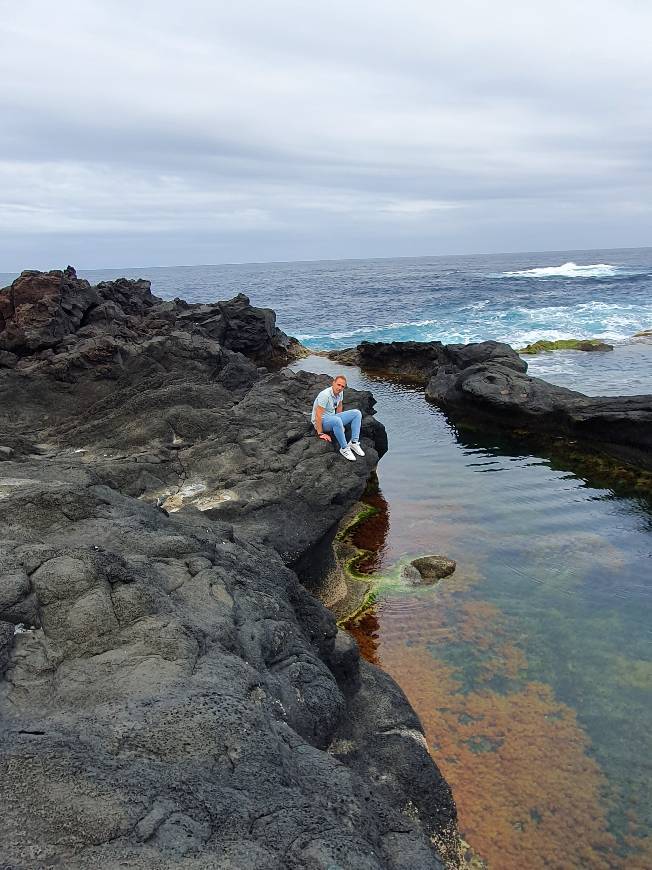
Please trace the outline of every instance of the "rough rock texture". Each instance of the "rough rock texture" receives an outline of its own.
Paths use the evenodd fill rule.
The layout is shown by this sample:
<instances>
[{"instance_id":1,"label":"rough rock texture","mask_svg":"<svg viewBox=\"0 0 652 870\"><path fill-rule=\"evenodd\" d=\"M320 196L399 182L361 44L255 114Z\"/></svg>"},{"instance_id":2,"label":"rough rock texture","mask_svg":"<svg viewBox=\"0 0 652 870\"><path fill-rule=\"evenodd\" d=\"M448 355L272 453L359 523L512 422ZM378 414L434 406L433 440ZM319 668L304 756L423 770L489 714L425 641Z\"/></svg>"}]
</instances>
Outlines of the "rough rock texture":
<instances>
[{"instance_id":1,"label":"rough rock texture","mask_svg":"<svg viewBox=\"0 0 652 870\"><path fill-rule=\"evenodd\" d=\"M25 270L11 285L0 292L0 366L17 367L30 372L47 368L48 374L61 380L77 380L82 372L91 372L96 377L116 376L142 349L142 344L154 340L161 344L164 338L183 334L215 341L223 348L244 353L250 358L267 364L284 363L301 355L299 343L281 332L275 325L275 313L271 310L252 307L243 293L229 301L208 305L187 303L179 299L164 303L150 292L150 281L121 279L92 286L87 281L77 278L74 268L69 267L63 271L56 270L46 273Z\"/></svg>"},{"instance_id":2,"label":"rough rock texture","mask_svg":"<svg viewBox=\"0 0 652 870\"><path fill-rule=\"evenodd\" d=\"M400 342L382 343L362 342L355 348L327 352L328 357L346 364L358 365L367 371L380 373L386 376L394 375L425 384L434 367L447 362L444 345L439 342Z\"/></svg>"},{"instance_id":3,"label":"rough rock texture","mask_svg":"<svg viewBox=\"0 0 652 870\"><path fill-rule=\"evenodd\" d=\"M652 469L652 396L590 397L527 375L527 363L508 345L492 341L466 345L442 345L438 342L418 343L413 342L358 346L356 356L361 366L375 372L402 375L425 384L426 397L447 410L455 420L480 422L514 430L523 430L531 433L566 437L591 450L596 450L643 469Z\"/></svg>"},{"instance_id":4,"label":"rough rock texture","mask_svg":"<svg viewBox=\"0 0 652 870\"><path fill-rule=\"evenodd\" d=\"M91 287L68 271L25 274L0 295L0 340L5 368L1 369L0 480L0 730L1 864L13 868L385 868L440 868L442 852L453 859L456 843L455 808L447 785L428 755L421 726L393 680L360 660L356 646L288 568L327 535L360 493L387 443L383 427L373 419L371 394L347 391L347 399L362 409L365 458L349 464L310 433L309 408L325 378L263 369L291 353L292 342L275 328L272 313L250 308L244 297L206 307L162 302L151 295L147 282L118 281ZM30 631L13 633L20 622Z\"/></svg>"}]
</instances>

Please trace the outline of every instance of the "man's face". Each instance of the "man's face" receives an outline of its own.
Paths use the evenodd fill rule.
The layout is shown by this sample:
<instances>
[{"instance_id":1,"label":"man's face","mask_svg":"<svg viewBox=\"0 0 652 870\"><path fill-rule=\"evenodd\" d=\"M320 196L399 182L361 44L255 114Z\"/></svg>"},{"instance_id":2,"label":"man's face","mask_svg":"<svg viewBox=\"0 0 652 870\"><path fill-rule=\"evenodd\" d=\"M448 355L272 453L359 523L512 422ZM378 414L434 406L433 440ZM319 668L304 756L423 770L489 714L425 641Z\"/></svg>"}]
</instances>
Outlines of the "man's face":
<instances>
[{"instance_id":1,"label":"man's face","mask_svg":"<svg viewBox=\"0 0 652 870\"><path fill-rule=\"evenodd\" d=\"M346 381L343 379L337 378L339 379L334 380L332 384L332 389L333 393L337 396L341 394L343 390L346 385Z\"/></svg>"}]
</instances>

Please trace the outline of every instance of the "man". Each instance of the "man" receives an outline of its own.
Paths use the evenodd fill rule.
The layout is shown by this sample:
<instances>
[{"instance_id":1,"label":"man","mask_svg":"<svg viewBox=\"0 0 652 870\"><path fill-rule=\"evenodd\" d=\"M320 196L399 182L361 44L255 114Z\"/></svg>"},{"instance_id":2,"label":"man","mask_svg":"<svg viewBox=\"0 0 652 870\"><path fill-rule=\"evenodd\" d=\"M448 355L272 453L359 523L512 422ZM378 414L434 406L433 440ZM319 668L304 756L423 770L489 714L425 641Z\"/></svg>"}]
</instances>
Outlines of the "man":
<instances>
[{"instance_id":1,"label":"man","mask_svg":"<svg viewBox=\"0 0 652 870\"><path fill-rule=\"evenodd\" d=\"M349 461L355 461L355 455L364 456L364 452L360 445L359 440L362 416L361 412L356 409L343 411L343 390L347 384L346 377L339 375L333 379L331 386L321 391L314 401L312 411L312 422L320 439L331 442L331 436L325 433L333 432L340 447L340 454ZM349 423L351 427L351 442L347 443L344 431L344 427Z\"/></svg>"}]
</instances>

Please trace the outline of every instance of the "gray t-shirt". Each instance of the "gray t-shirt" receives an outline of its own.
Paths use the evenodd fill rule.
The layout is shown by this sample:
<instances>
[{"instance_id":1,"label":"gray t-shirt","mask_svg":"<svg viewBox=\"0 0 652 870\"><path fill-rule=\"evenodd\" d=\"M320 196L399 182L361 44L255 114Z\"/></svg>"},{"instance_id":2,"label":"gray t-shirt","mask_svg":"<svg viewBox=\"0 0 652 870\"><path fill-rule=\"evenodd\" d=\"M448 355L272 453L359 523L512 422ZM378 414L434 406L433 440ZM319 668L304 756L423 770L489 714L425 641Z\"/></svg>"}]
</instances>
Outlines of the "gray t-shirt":
<instances>
[{"instance_id":1,"label":"gray t-shirt","mask_svg":"<svg viewBox=\"0 0 652 870\"><path fill-rule=\"evenodd\" d=\"M316 410L318 406L324 408L324 414L335 414L338 406L343 400L344 390L337 396L334 395L332 387L328 387L320 392L316 398L313 404L311 420L314 425L316 421Z\"/></svg>"}]
</instances>

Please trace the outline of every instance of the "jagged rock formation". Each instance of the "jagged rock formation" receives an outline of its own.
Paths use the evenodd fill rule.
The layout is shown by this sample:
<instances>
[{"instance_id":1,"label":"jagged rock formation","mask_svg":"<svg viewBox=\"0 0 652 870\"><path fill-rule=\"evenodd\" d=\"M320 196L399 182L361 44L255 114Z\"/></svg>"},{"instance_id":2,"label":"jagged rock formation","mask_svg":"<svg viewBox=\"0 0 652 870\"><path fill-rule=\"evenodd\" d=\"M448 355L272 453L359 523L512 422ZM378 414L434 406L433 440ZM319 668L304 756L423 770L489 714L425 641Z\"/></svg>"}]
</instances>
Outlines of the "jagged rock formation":
<instances>
[{"instance_id":1,"label":"jagged rock formation","mask_svg":"<svg viewBox=\"0 0 652 870\"><path fill-rule=\"evenodd\" d=\"M510 346L498 342L489 341L466 345L443 345L439 342L396 342L389 344L360 344L353 353L349 350L332 354L336 358L345 358L372 372L404 377L424 385L427 398L446 409L456 421L473 421L509 429L563 437L646 470L652 469L652 396L592 397L528 376L527 365Z\"/></svg>"},{"instance_id":2,"label":"jagged rock formation","mask_svg":"<svg viewBox=\"0 0 652 870\"><path fill-rule=\"evenodd\" d=\"M217 342L222 348L241 352L253 360L268 364L285 363L299 355L300 344L276 328L273 310L253 308L243 293L229 301L210 305L190 304L178 299L165 303L151 293L149 281L121 279L92 286L86 281L78 278L72 266L63 271L40 272L26 271L0 294L0 366L14 367L30 372L47 368L48 374L60 380L77 380L81 372L91 371L95 377L117 376L134 355L155 350L147 344L153 342L160 347L165 339L185 334Z\"/></svg>"},{"instance_id":3,"label":"jagged rock formation","mask_svg":"<svg viewBox=\"0 0 652 870\"><path fill-rule=\"evenodd\" d=\"M385 430L373 417L372 395L347 391L347 400L362 409L365 459L349 464L310 433L309 409L324 377L267 370L292 355L294 343L275 328L274 313L250 307L244 296L226 303L195 306L155 299L147 282L116 281L92 287L68 271L24 274L0 295L0 600L0 793L4 808L0 829L0 864L13 868L321 868L440 868L442 853L453 860L457 842L454 805L448 788L428 754L421 726L402 693L389 677L360 659L356 646L289 568L327 535L361 493L386 444Z\"/></svg>"}]
</instances>

